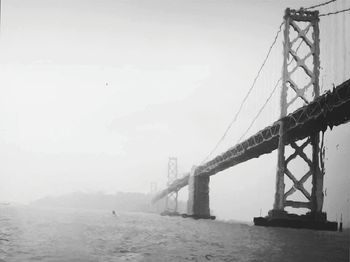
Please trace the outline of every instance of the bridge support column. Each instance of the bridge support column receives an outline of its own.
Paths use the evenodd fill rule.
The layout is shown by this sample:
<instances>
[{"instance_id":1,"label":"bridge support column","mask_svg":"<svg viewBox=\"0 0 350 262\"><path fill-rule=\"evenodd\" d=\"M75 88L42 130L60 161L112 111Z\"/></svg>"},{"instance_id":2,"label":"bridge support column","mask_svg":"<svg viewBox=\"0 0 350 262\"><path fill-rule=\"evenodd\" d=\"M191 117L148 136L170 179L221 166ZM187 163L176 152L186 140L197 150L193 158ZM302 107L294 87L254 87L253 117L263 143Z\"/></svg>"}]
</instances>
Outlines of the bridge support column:
<instances>
[{"instance_id":1,"label":"bridge support column","mask_svg":"<svg viewBox=\"0 0 350 262\"><path fill-rule=\"evenodd\" d=\"M319 23L318 11L292 10L288 8L285 12L284 21L284 38L283 55L284 57L282 75L282 85L280 105L281 113L281 118L285 117L288 113L291 106L297 106L296 102L308 104L319 96L319 69L320 65L319 56ZM295 142L289 142L288 137L285 133L285 124L281 120L279 128L278 161L276 180L276 186L275 199L273 209L270 213L270 216L277 217L285 216L284 207L289 206L296 208L307 208L314 212L322 212L322 206L323 174L320 167L321 152L319 142L319 133L315 133L300 145ZM298 157L309 166L309 171L300 178L297 178L290 169L290 163ZM298 190L301 192L305 198L303 202L293 200L289 197ZM286 193L284 179L286 175L293 182L293 186ZM310 176L312 179L312 192L310 192L303 186ZM301 77L297 78L294 74L298 69L306 80L309 81L308 85L301 81ZM285 146L289 144L296 151L290 155L286 155ZM311 159L305 151L308 146L311 146L312 154ZM303 51L306 52L306 56L298 51L302 43L305 46ZM312 64L305 64L304 60L310 56L312 59ZM301 43L298 48L295 46L298 41ZM297 35L291 34L291 31L295 31ZM311 36L307 36L309 31Z\"/></svg>"},{"instance_id":2,"label":"bridge support column","mask_svg":"<svg viewBox=\"0 0 350 262\"><path fill-rule=\"evenodd\" d=\"M324 197L323 191L324 171L324 162L321 150L324 150L323 145L323 136L322 138L321 149L319 145L320 141L320 137L318 133L311 137L311 143L313 148L312 163L313 163L312 170L312 180L311 205L311 212L321 214L323 205Z\"/></svg>"},{"instance_id":3,"label":"bridge support column","mask_svg":"<svg viewBox=\"0 0 350 262\"><path fill-rule=\"evenodd\" d=\"M274 205L267 218L254 218L255 225L307 228L330 230L336 230L336 223L327 221L326 213L322 212L323 198L323 180L324 172L322 151L323 149L323 141L320 146L319 132L312 134L305 140L298 143L289 139L288 135L285 131L285 124L281 121L279 127L278 162L276 178L276 188ZM297 10L292 10L288 8L285 12L284 21L284 42L283 51L284 57L282 75L282 87L280 104L281 112L281 119L290 113L291 106L297 107L301 104L308 104L319 97L319 70L320 66L319 53L319 20L318 11L308 11L303 9ZM292 169L290 163L296 159L297 157L307 165L307 172L301 176L296 176L297 171ZM304 215L289 214L285 211L285 207L300 208L305 208L311 210ZM284 180L286 176L293 184L286 192ZM312 179L312 190L305 188L306 181L311 177ZM296 191L300 191L302 196L296 199L290 198ZM295 151L291 154L286 152L285 147L288 146ZM306 64L305 62L308 57L312 57L312 64ZM304 44L303 52L298 52L300 45ZM293 73L299 71L302 76L297 76ZM311 149L311 157L307 149ZM308 80L305 82L301 81L303 78ZM290 31L294 32L294 36ZM297 46L298 40L300 44Z\"/></svg>"},{"instance_id":4,"label":"bridge support column","mask_svg":"<svg viewBox=\"0 0 350 262\"><path fill-rule=\"evenodd\" d=\"M214 218L210 216L209 199L209 186L210 176L200 176L197 170L194 166L189 177L188 187L189 195L187 206L188 216L191 216L195 218Z\"/></svg>"}]
</instances>

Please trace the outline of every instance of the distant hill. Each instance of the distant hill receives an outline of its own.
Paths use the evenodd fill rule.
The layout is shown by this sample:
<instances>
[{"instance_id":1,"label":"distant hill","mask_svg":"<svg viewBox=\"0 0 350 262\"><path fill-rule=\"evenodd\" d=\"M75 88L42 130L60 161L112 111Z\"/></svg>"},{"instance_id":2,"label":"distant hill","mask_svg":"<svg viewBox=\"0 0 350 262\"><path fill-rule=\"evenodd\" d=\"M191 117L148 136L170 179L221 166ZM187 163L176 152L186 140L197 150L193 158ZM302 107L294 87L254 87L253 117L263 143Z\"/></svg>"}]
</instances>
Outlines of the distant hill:
<instances>
[{"instance_id":1,"label":"distant hill","mask_svg":"<svg viewBox=\"0 0 350 262\"><path fill-rule=\"evenodd\" d=\"M93 193L86 193L76 192L59 196L48 196L37 200L31 203L33 205L43 207L54 207L73 208L96 209L104 209L120 211L139 212L159 212L163 211L165 204L164 200L154 205L151 205L152 194L124 192L119 192L115 194ZM186 204L180 201L178 206L180 212L185 212Z\"/></svg>"}]
</instances>

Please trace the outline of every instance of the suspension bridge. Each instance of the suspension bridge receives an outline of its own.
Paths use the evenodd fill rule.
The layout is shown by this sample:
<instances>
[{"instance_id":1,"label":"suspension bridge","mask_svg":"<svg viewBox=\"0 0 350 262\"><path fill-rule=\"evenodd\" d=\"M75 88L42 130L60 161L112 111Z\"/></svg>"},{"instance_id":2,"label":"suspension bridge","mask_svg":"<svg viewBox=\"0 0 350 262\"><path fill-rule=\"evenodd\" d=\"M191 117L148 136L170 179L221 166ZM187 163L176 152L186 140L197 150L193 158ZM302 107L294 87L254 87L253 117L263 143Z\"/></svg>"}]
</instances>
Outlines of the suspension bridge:
<instances>
[{"instance_id":1,"label":"suspension bridge","mask_svg":"<svg viewBox=\"0 0 350 262\"><path fill-rule=\"evenodd\" d=\"M277 150L278 154L275 192L273 208L269 212L267 217L260 217L253 219L256 225L271 226L298 227L329 230L337 230L337 223L328 221L326 214L323 210L325 169L324 164L324 132L329 128L347 123L350 119L350 79L329 88L321 95L320 80L320 34L319 21L323 17L349 12L350 8L325 13L321 13L314 9L329 5L337 0L333 0L321 4L297 10L286 8L283 20L254 81L243 100L234 118L222 137L204 161L180 178L177 177L177 165L176 158L169 158L169 171L167 188L157 193L153 199L153 203L165 197L168 209L171 201L177 203L178 190L188 185L187 216L198 218L213 218L210 212L209 199L209 187L210 177L226 169ZM276 83L271 94L251 122L246 131L238 140L237 144L208 161L239 116L268 58L283 27L283 54L282 75ZM243 139L269 102L273 94L279 87L280 93L279 119L247 138ZM297 157L305 163L308 170L300 177L288 167ZM296 209L305 208L309 210L305 215L292 214L285 211L285 207L291 207ZM305 201L292 200L289 198L297 192L301 192ZM285 180L290 180L292 184L291 188L286 188ZM311 180L311 188L305 188L305 182ZM177 204L168 213L177 211Z\"/></svg>"}]
</instances>

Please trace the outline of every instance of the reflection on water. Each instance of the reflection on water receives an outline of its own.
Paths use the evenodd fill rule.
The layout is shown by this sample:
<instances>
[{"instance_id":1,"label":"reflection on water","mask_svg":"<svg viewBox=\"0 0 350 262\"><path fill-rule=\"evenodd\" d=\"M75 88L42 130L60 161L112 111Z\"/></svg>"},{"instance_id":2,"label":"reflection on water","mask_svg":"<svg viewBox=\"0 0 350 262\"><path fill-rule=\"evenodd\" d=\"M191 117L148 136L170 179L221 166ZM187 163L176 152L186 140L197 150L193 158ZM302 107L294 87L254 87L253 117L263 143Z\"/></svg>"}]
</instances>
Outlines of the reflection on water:
<instances>
[{"instance_id":1,"label":"reflection on water","mask_svg":"<svg viewBox=\"0 0 350 262\"><path fill-rule=\"evenodd\" d=\"M110 211L103 211L60 209L40 209L29 207L17 207L7 206L0 208L0 261L100 261L294 261L349 261L349 230L342 233L332 232L320 232L309 230L301 230L255 227L250 225L226 223L208 220L195 220L176 217L162 217L154 214L122 213L114 217Z\"/></svg>"}]
</instances>

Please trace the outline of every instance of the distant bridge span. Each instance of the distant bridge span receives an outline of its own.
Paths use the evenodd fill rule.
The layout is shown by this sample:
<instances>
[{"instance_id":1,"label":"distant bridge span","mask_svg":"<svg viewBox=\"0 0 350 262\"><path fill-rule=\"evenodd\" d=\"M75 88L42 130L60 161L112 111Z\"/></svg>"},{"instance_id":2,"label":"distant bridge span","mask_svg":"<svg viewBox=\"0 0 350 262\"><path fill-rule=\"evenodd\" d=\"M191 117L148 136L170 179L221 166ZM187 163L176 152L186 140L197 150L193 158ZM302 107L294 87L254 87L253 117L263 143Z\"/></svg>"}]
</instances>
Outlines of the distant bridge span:
<instances>
[{"instance_id":1,"label":"distant bridge span","mask_svg":"<svg viewBox=\"0 0 350 262\"><path fill-rule=\"evenodd\" d=\"M238 164L260 156L264 154L270 153L278 148L279 134L279 130L283 122L285 130L284 136L286 145L305 138L319 131L324 131L329 127L337 126L346 123L350 120L350 79L349 79L332 90L319 97L307 105L280 119L269 126L261 130L254 135L211 160L197 167L196 176L210 176ZM153 203L164 197L171 192L177 191L189 183L190 174L188 173L181 178L176 180L165 189L160 192L153 198Z\"/></svg>"}]
</instances>

